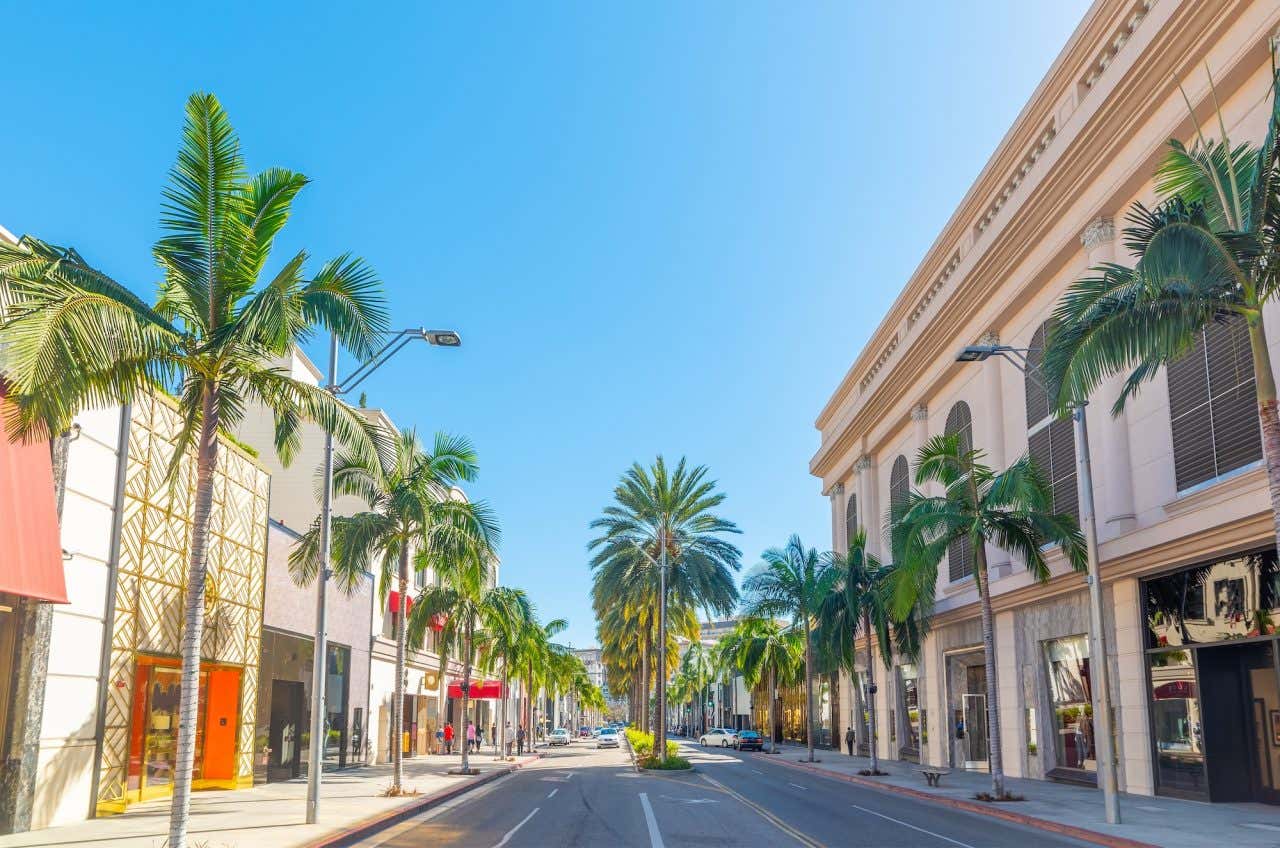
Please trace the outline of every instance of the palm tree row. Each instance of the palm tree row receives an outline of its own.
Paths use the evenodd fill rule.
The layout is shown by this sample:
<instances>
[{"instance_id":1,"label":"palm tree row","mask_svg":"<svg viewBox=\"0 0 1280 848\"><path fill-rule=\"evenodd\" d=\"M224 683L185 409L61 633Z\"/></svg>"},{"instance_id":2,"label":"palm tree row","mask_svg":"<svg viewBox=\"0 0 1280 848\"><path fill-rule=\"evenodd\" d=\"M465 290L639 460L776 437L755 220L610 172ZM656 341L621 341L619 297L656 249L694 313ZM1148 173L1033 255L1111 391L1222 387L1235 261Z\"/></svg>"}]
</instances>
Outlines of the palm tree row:
<instances>
[{"instance_id":1,"label":"palm tree row","mask_svg":"<svg viewBox=\"0 0 1280 848\"><path fill-rule=\"evenodd\" d=\"M604 663L610 669L611 685L623 683L631 694L632 719L644 730L653 730L655 752L666 752L666 684L678 664L676 635L696 642L698 635L697 610L723 615L732 611L738 599L733 574L740 566L740 551L724 537L739 532L737 526L716 513L725 497L709 478L706 466L690 467L683 458L671 469L660 455L648 468L637 463L625 472L614 491L614 500L590 526L601 534L591 541L593 581L592 595ZM648 695L653 684L654 717L650 723Z\"/></svg>"}]
</instances>

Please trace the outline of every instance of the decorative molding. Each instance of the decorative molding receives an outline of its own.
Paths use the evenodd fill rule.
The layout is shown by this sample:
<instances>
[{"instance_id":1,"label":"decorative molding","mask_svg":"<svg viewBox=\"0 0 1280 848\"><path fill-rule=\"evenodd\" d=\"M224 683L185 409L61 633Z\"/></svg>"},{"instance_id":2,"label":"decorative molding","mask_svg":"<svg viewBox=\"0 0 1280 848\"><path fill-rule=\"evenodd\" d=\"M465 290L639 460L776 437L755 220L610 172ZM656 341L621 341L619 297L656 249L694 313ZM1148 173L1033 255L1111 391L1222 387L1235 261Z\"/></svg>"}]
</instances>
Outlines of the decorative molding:
<instances>
[{"instance_id":1,"label":"decorative molding","mask_svg":"<svg viewBox=\"0 0 1280 848\"><path fill-rule=\"evenodd\" d=\"M842 482L836 482L831 488L828 496L834 498L838 497L844 493L844 486Z\"/></svg>"},{"instance_id":2,"label":"decorative molding","mask_svg":"<svg viewBox=\"0 0 1280 848\"><path fill-rule=\"evenodd\" d=\"M871 470L873 463L872 456L864 454L859 458L855 464L855 470L859 473Z\"/></svg>"},{"instance_id":3,"label":"decorative molding","mask_svg":"<svg viewBox=\"0 0 1280 848\"><path fill-rule=\"evenodd\" d=\"M1110 39L1106 41L1095 58L1087 67L1084 75L1079 82L1085 93L1092 88L1135 32L1154 4L1155 0L1138 0L1132 7Z\"/></svg>"},{"instance_id":4,"label":"decorative molding","mask_svg":"<svg viewBox=\"0 0 1280 848\"><path fill-rule=\"evenodd\" d=\"M960 253L957 249L943 267L934 281L925 292L908 318L907 322L908 328L914 325L924 313L930 304L942 290L960 263Z\"/></svg>"},{"instance_id":5,"label":"decorative molding","mask_svg":"<svg viewBox=\"0 0 1280 848\"><path fill-rule=\"evenodd\" d=\"M1088 224L1084 229L1080 237L1081 242L1087 251L1092 251L1096 246L1114 241L1115 229L1113 219L1109 217L1099 217Z\"/></svg>"},{"instance_id":6,"label":"decorative molding","mask_svg":"<svg viewBox=\"0 0 1280 848\"><path fill-rule=\"evenodd\" d=\"M927 404L921 402L912 407L911 412L911 419L916 422L928 420L928 409Z\"/></svg>"},{"instance_id":7,"label":"decorative molding","mask_svg":"<svg viewBox=\"0 0 1280 848\"><path fill-rule=\"evenodd\" d=\"M1041 133L976 224L973 235L978 236L986 229L1008 200L1021 184L1034 165L1038 161L1057 134L1056 121L1052 119Z\"/></svg>"},{"instance_id":8,"label":"decorative molding","mask_svg":"<svg viewBox=\"0 0 1280 848\"><path fill-rule=\"evenodd\" d=\"M899 342L899 335L895 333L891 340L889 341L877 359L871 366L860 382L859 388L862 392L869 386L897 347Z\"/></svg>"},{"instance_id":9,"label":"decorative molding","mask_svg":"<svg viewBox=\"0 0 1280 848\"><path fill-rule=\"evenodd\" d=\"M979 338L978 345L989 346L1000 345L1000 337L998 332L994 330L988 330Z\"/></svg>"}]
</instances>

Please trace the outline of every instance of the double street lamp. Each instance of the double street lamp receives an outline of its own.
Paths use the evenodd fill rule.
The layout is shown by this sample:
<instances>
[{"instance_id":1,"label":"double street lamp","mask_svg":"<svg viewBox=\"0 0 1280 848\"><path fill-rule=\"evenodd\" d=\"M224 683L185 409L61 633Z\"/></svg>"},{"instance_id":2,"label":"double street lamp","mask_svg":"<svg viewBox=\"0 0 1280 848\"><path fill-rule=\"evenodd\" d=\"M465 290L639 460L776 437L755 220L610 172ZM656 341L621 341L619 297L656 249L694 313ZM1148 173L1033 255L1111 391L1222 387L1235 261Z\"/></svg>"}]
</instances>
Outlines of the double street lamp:
<instances>
[{"instance_id":1,"label":"double street lamp","mask_svg":"<svg viewBox=\"0 0 1280 848\"><path fill-rule=\"evenodd\" d=\"M333 433L326 430L323 466L321 520L321 566L317 581L316 630L313 658L313 669L306 822L313 825L318 818L323 755L326 735L327 629L327 587L330 576L333 475ZM330 345L327 391L336 398L351 391L405 346L414 341L425 341L433 346L455 348L461 345L460 335L454 331L414 328L392 333L386 344L341 383L337 381L338 345L337 336L331 336Z\"/></svg>"},{"instance_id":2,"label":"double street lamp","mask_svg":"<svg viewBox=\"0 0 1280 848\"><path fill-rule=\"evenodd\" d=\"M1106 821L1111 824L1120 824L1117 775L1112 730L1112 719L1108 664L1103 614L1103 604L1089 446L1085 411L1087 400L1073 400L1067 405L1073 425L1074 447L1076 457L1079 521L1086 546L1090 620L1090 653L1094 660L1090 665L1095 729L1094 737L1099 763L1099 784L1103 794ZM1040 368L1029 361L1027 355L1032 349L1020 349L1005 345L973 345L961 349L956 356L957 363L982 362L993 356L999 356L1009 361L1047 393Z\"/></svg>"}]
</instances>

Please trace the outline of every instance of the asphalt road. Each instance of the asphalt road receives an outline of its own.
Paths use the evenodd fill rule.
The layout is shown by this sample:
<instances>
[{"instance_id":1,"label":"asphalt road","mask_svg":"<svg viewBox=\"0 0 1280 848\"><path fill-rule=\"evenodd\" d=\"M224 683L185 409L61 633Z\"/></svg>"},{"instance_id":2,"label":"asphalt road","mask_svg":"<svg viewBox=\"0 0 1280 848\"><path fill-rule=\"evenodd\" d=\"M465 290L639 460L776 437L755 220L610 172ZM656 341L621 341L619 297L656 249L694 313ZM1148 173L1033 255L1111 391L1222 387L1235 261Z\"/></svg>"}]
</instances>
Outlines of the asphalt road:
<instances>
[{"instance_id":1,"label":"asphalt road","mask_svg":"<svg viewBox=\"0 0 1280 848\"><path fill-rule=\"evenodd\" d=\"M509 776L363 842L367 848L405 848L436 845L487 848L687 848L695 846L775 846L889 848L1062 848L1087 843L774 765L768 755L688 748L684 753L695 761L696 774L673 777L635 773L624 750L595 750L592 744L575 743Z\"/></svg>"}]
</instances>

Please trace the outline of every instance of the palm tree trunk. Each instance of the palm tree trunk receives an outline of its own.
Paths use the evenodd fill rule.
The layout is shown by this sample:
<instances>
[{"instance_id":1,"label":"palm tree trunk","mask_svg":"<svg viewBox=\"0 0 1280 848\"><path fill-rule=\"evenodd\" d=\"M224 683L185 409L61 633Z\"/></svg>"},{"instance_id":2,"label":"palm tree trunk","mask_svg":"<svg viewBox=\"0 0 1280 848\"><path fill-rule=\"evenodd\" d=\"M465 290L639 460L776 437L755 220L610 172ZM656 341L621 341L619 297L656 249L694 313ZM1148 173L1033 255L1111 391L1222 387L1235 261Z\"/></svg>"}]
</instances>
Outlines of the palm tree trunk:
<instances>
[{"instance_id":1,"label":"palm tree trunk","mask_svg":"<svg viewBox=\"0 0 1280 848\"><path fill-rule=\"evenodd\" d=\"M804 636L805 644L806 729L807 761L814 762L814 729L812 658L812 639L807 614L802 614L802 623L805 628Z\"/></svg>"},{"instance_id":2,"label":"palm tree trunk","mask_svg":"<svg viewBox=\"0 0 1280 848\"><path fill-rule=\"evenodd\" d=\"M508 658L504 655L503 660L502 685L498 724L496 734L497 749L501 758L505 761L506 755L506 737L507 709L509 697L509 678L508 674L509 662Z\"/></svg>"},{"instance_id":3,"label":"palm tree trunk","mask_svg":"<svg viewBox=\"0 0 1280 848\"><path fill-rule=\"evenodd\" d=\"M649 673L649 662L648 658L649 638L647 633L641 644L641 660L640 695L641 703L639 728L641 732L645 733L649 732L649 700L648 695Z\"/></svg>"},{"instance_id":4,"label":"palm tree trunk","mask_svg":"<svg viewBox=\"0 0 1280 848\"><path fill-rule=\"evenodd\" d=\"M462 718L463 736L461 769L464 774L469 773L469 750L471 741L465 729L469 726L469 699L473 625L469 619L465 625L465 639L463 677L461 689L462 695Z\"/></svg>"},{"instance_id":5,"label":"palm tree trunk","mask_svg":"<svg viewBox=\"0 0 1280 848\"><path fill-rule=\"evenodd\" d=\"M874 665L874 653L872 647L872 635L870 614L864 610L863 619L863 625L866 642L868 694L867 706L869 722L868 730L870 737L868 744L870 755L870 769L873 775L878 774L878 751L877 739L878 731L875 704L875 697L876 691Z\"/></svg>"},{"instance_id":6,"label":"palm tree trunk","mask_svg":"<svg viewBox=\"0 0 1280 848\"><path fill-rule=\"evenodd\" d=\"M769 670L769 690L767 694L768 704L768 719L769 725L768 730L770 742L771 753L777 754L777 742L775 708L776 704L776 669L771 666Z\"/></svg>"},{"instance_id":7,"label":"palm tree trunk","mask_svg":"<svg viewBox=\"0 0 1280 848\"><path fill-rule=\"evenodd\" d=\"M981 604L981 622L984 645L987 698L988 749L992 781L992 794L998 799L1003 798L1005 793L1001 743L995 639L985 551L985 544L974 544L975 556L975 578L978 582Z\"/></svg>"},{"instance_id":8,"label":"palm tree trunk","mask_svg":"<svg viewBox=\"0 0 1280 848\"><path fill-rule=\"evenodd\" d=\"M217 434L219 420L216 388L205 386L202 402L202 420L197 452L196 486L191 537L191 551L185 605L185 620L181 648L181 679L176 757L168 844L174 848L186 848L197 732L201 649L204 619L207 570L207 557L214 477L217 466Z\"/></svg>"},{"instance_id":9,"label":"palm tree trunk","mask_svg":"<svg viewBox=\"0 0 1280 848\"><path fill-rule=\"evenodd\" d=\"M657 646L658 650L655 689L655 700L654 755L660 762L666 759L666 680L667 676L666 649L666 614L667 590L666 586L667 552L665 529L659 538L660 544L660 551Z\"/></svg>"},{"instance_id":10,"label":"palm tree trunk","mask_svg":"<svg viewBox=\"0 0 1280 848\"><path fill-rule=\"evenodd\" d=\"M396 617L396 655L392 710L392 762L393 766L392 793L399 794L402 790L403 779L402 742L404 721L403 716L404 682L406 659L407 620L407 596L409 583L408 564L408 548L402 545L398 565L398 591Z\"/></svg>"},{"instance_id":11,"label":"palm tree trunk","mask_svg":"<svg viewBox=\"0 0 1280 848\"><path fill-rule=\"evenodd\" d=\"M1273 521L1277 534L1277 544L1280 545L1280 403L1277 399L1276 383L1267 348L1265 328L1260 311L1255 318L1249 321L1249 334L1253 359L1263 451L1267 472L1269 494L1273 515Z\"/></svg>"}]
</instances>

